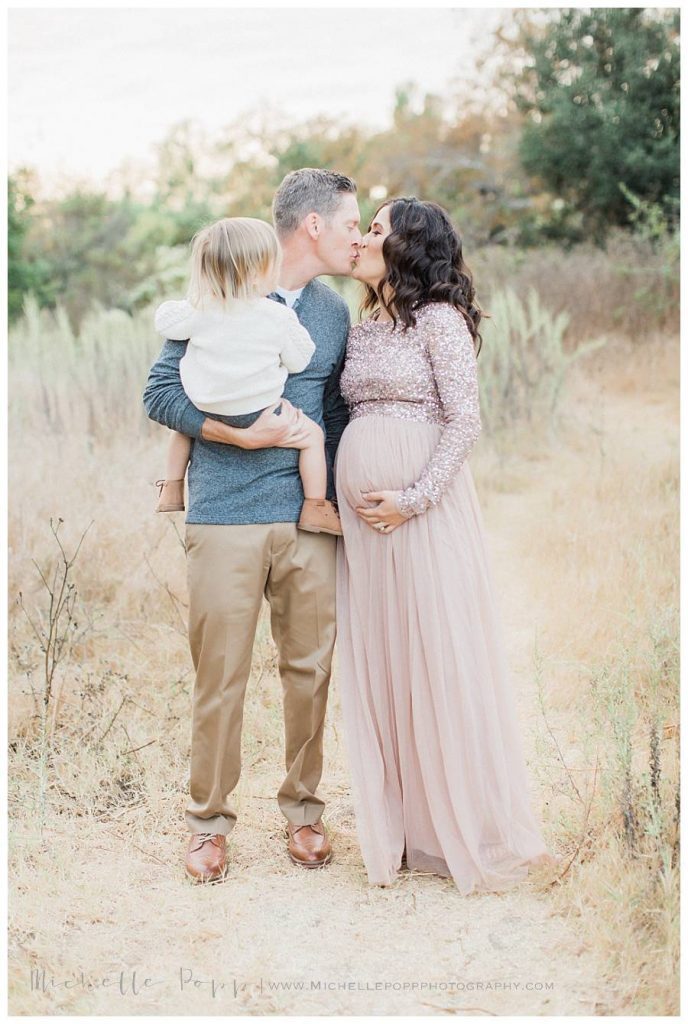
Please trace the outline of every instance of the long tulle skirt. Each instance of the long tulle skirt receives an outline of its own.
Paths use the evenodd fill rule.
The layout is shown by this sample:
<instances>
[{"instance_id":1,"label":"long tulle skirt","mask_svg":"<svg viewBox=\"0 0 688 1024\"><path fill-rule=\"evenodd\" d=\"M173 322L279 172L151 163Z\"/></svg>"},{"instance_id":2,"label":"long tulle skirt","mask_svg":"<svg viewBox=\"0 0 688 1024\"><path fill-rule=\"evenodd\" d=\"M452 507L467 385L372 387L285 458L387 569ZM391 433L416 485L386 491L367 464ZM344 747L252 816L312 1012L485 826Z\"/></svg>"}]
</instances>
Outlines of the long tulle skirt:
<instances>
[{"instance_id":1,"label":"long tulle skirt","mask_svg":"<svg viewBox=\"0 0 688 1024\"><path fill-rule=\"evenodd\" d=\"M421 476L441 433L438 425L373 414L350 421L340 443L334 472L344 538L338 542L337 589L339 681L359 840L370 883L388 884L395 878L405 851L408 868L452 877L461 893L508 888L527 876L529 863L548 854L530 805L526 767L505 653L501 621L494 596L480 510L468 463L464 464L436 507L411 519L387 536L378 533L356 515L355 506L367 506L361 492L407 487Z\"/></svg>"}]
</instances>

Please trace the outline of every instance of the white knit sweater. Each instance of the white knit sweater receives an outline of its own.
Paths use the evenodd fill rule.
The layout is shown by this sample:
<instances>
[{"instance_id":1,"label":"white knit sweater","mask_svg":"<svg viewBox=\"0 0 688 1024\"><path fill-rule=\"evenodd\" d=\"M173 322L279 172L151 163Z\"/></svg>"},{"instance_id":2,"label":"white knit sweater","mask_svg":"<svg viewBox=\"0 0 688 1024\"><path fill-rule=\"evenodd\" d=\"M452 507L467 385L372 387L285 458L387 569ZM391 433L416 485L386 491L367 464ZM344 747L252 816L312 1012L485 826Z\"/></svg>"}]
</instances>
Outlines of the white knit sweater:
<instances>
[{"instance_id":1,"label":"white knit sweater","mask_svg":"<svg viewBox=\"0 0 688 1024\"><path fill-rule=\"evenodd\" d=\"M267 298L232 300L224 307L215 300L206 300L201 311L185 300L164 302L155 312L155 328L165 339L190 341L179 365L182 384L191 401L202 411L224 415L239 415L256 411L279 402L288 374L301 372L309 363L316 348L307 330L299 323L296 313L286 306Z\"/></svg>"}]
</instances>

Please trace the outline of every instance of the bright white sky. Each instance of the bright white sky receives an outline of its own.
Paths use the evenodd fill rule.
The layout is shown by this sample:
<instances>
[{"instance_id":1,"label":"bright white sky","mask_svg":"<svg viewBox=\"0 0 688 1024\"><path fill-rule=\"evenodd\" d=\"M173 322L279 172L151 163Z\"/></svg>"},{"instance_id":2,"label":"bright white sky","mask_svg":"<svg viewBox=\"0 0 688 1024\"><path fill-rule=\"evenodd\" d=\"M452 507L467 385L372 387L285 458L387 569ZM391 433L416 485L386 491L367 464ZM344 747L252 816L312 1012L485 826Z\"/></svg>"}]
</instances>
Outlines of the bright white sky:
<instances>
[{"instance_id":1,"label":"bright white sky","mask_svg":"<svg viewBox=\"0 0 688 1024\"><path fill-rule=\"evenodd\" d=\"M212 134L245 113L261 108L285 124L319 114L339 116L347 122L383 127L390 122L395 86L412 79L423 91L449 92L473 73L475 45L481 48L504 11L438 8L344 9L189 9L183 8L31 9L9 11L9 168L27 165L37 168L42 184L50 186L64 177L100 181L125 160L143 163L172 124L190 118Z\"/></svg>"}]
</instances>

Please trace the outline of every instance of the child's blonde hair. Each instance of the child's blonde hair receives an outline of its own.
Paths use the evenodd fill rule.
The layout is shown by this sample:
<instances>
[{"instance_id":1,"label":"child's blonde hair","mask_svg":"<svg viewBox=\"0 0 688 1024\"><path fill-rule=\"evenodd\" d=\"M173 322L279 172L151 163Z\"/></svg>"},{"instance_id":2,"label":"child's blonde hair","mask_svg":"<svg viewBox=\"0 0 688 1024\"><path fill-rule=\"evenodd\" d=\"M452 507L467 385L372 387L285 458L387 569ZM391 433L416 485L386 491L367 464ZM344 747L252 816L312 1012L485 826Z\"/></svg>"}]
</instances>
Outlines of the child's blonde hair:
<instances>
[{"instance_id":1,"label":"child's blonde hair","mask_svg":"<svg viewBox=\"0 0 688 1024\"><path fill-rule=\"evenodd\" d=\"M223 302L233 298L246 298L254 296L256 280L274 270L274 281L269 290L277 286L281 252L277 236L271 225L258 219L242 217L223 219L200 230L194 237L192 245L192 263L189 299L195 305L201 303L204 297L211 296Z\"/></svg>"}]
</instances>

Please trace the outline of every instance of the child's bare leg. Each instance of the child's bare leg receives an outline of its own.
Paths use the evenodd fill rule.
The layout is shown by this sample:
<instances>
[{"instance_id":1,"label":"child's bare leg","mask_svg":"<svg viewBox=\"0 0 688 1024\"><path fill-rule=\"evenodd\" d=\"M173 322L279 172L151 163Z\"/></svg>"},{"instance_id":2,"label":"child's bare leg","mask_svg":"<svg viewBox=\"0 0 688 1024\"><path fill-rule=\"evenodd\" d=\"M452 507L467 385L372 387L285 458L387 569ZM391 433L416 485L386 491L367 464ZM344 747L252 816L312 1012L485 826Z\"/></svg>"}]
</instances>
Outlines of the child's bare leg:
<instances>
[{"instance_id":1,"label":"child's bare leg","mask_svg":"<svg viewBox=\"0 0 688 1024\"><path fill-rule=\"evenodd\" d=\"M342 532L338 514L332 503L326 499L327 487L327 469L324 432L315 422L305 416L304 425L307 432L305 440L296 446L300 449L299 468L305 499L298 525L300 529L312 532L323 532L341 536Z\"/></svg>"},{"instance_id":2,"label":"child's bare leg","mask_svg":"<svg viewBox=\"0 0 688 1024\"><path fill-rule=\"evenodd\" d=\"M184 511L184 479L190 456L191 440L188 436L173 431L168 449L166 467L166 479L158 482L160 489L159 499L156 511L163 512Z\"/></svg>"},{"instance_id":3,"label":"child's bare leg","mask_svg":"<svg viewBox=\"0 0 688 1024\"><path fill-rule=\"evenodd\" d=\"M324 433L317 423L308 418L304 418L304 426L307 431L306 440L300 445L299 470L306 499L325 499L327 490L327 466L325 452Z\"/></svg>"},{"instance_id":4,"label":"child's bare leg","mask_svg":"<svg viewBox=\"0 0 688 1024\"><path fill-rule=\"evenodd\" d=\"M185 435L172 430L170 442L168 447L166 467L166 478L168 481L183 480L185 476L190 456L191 444L191 438Z\"/></svg>"}]
</instances>

